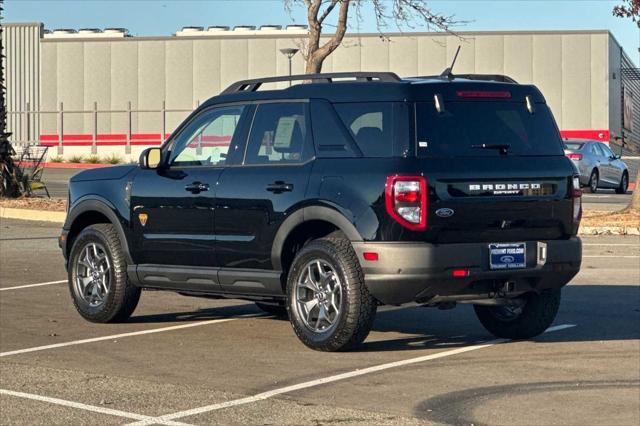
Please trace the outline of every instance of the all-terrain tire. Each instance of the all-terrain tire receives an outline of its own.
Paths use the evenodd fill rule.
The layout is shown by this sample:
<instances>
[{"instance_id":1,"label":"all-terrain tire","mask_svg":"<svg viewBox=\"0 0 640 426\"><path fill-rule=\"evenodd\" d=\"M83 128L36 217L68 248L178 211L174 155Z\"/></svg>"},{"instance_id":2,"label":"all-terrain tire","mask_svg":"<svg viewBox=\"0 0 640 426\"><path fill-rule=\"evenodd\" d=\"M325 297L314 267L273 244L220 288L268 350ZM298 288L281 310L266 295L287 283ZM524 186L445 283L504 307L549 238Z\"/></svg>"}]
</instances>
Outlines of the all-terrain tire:
<instances>
[{"instance_id":1,"label":"all-terrain tire","mask_svg":"<svg viewBox=\"0 0 640 426\"><path fill-rule=\"evenodd\" d=\"M373 324L377 308L376 301L366 287L362 270L356 254L348 240L343 238L326 237L322 239L315 240L306 245L296 256L290 269L287 282L287 308L289 312L289 319L296 334L303 343L314 350L327 351L343 351L351 349L362 343L369 333ZM310 329L304 322L299 311L296 306L296 295L297 281L301 276L306 265L316 259L326 262L332 267L342 286L342 304L334 327L325 332L317 332Z\"/></svg>"},{"instance_id":2,"label":"all-terrain tire","mask_svg":"<svg viewBox=\"0 0 640 426\"><path fill-rule=\"evenodd\" d=\"M272 315L282 318L286 318L288 314L287 309L285 304L270 304L266 303L256 302L256 306L263 311Z\"/></svg>"},{"instance_id":3,"label":"all-terrain tire","mask_svg":"<svg viewBox=\"0 0 640 426\"><path fill-rule=\"evenodd\" d=\"M626 194L626 193L628 189L629 180L629 176L627 172L625 171L622 176L619 185L615 190L617 194Z\"/></svg>"},{"instance_id":4,"label":"all-terrain tire","mask_svg":"<svg viewBox=\"0 0 640 426\"><path fill-rule=\"evenodd\" d=\"M540 293L529 293L525 295L525 301L520 314L512 318L506 318L499 312L502 307L496 306L490 306L474 305L475 312L481 323L489 332L498 337L510 339L528 339L541 334L552 324L557 314L560 305L561 297L561 289L554 289L552 290L546 290Z\"/></svg>"},{"instance_id":5,"label":"all-terrain tire","mask_svg":"<svg viewBox=\"0 0 640 426\"><path fill-rule=\"evenodd\" d=\"M118 234L113 225L109 224L94 224L82 230L73 243L69 259L68 276L69 289L75 307L82 317L89 321L98 323L121 322L127 320L134 311L140 298L141 290L130 283L127 277L127 261ZM97 244L103 249L110 262L110 273L107 280L108 291L103 303L98 306L93 306L82 297L76 284L77 272L76 266L85 248L92 244Z\"/></svg>"}]
</instances>

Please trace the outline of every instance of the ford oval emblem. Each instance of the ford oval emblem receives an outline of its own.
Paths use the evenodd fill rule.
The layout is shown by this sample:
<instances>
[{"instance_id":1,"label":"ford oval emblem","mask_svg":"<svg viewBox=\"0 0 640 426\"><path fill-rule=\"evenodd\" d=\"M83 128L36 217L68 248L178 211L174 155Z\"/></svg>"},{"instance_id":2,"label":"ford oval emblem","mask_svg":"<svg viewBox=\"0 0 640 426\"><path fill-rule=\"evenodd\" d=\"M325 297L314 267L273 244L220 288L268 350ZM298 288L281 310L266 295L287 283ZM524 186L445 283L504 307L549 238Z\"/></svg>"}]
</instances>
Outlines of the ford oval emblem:
<instances>
[{"instance_id":1,"label":"ford oval emblem","mask_svg":"<svg viewBox=\"0 0 640 426\"><path fill-rule=\"evenodd\" d=\"M440 208L435 212L437 216L444 218L450 217L454 215L454 210L449 208Z\"/></svg>"},{"instance_id":2,"label":"ford oval emblem","mask_svg":"<svg viewBox=\"0 0 640 426\"><path fill-rule=\"evenodd\" d=\"M509 255L505 255L500 257L500 261L503 263L508 264L512 263L516 260L515 259L513 256Z\"/></svg>"}]
</instances>

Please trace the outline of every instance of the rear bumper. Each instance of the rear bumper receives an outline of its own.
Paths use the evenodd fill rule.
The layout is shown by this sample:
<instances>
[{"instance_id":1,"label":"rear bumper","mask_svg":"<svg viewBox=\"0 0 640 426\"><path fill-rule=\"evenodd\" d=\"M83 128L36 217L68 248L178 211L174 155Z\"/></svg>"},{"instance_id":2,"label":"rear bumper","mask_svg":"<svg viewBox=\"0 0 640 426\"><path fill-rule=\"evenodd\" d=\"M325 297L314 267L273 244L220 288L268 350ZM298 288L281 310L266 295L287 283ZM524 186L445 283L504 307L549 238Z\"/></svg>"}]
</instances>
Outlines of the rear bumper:
<instances>
[{"instance_id":1,"label":"rear bumper","mask_svg":"<svg viewBox=\"0 0 640 426\"><path fill-rule=\"evenodd\" d=\"M577 274L580 268L582 254L581 241L577 236L567 240L527 241L526 268L514 270L489 270L489 245L485 243L459 244L383 243L354 242L353 245L365 275L365 282L372 295L384 304L399 304L411 302L425 302L437 296L445 296L486 293L507 282L514 282L515 292L536 291L564 286ZM469 276L456 278L451 275L454 269L469 269ZM363 252L378 252L378 261L365 261Z\"/></svg>"}]
</instances>

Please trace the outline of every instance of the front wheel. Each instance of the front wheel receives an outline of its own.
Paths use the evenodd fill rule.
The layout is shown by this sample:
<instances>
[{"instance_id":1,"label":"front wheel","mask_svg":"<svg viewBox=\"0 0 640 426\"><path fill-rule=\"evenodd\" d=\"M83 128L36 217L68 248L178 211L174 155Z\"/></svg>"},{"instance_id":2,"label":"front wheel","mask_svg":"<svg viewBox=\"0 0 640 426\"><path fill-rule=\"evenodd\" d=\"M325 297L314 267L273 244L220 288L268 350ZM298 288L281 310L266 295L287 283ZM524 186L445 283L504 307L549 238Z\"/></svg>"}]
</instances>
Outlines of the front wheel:
<instances>
[{"instance_id":1,"label":"front wheel","mask_svg":"<svg viewBox=\"0 0 640 426\"><path fill-rule=\"evenodd\" d=\"M629 182L629 178L627 172L624 172L618 187L616 189L616 193L621 194L626 194L628 187Z\"/></svg>"},{"instance_id":2,"label":"front wheel","mask_svg":"<svg viewBox=\"0 0 640 426\"><path fill-rule=\"evenodd\" d=\"M139 300L141 290L128 282L126 268L126 261L119 237L113 225L109 224L96 224L83 229L75 240L71 250L68 269L69 289L75 306L80 315L89 321L101 323L118 322L128 319L135 309Z\"/></svg>"},{"instance_id":3,"label":"front wheel","mask_svg":"<svg viewBox=\"0 0 640 426\"><path fill-rule=\"evenodd\" d=\"M298 253L288 275L287 290L289 318L297 337L310 348L323 351L339 351L351 349L364 341L372 326L377 308L375 300L366 287L363 274L357 256L348 240L340 238L325 238L311 242Z\"/></svg>"},{"instance_id":4,"label":"front wheel","mask_svg":"<svg viewBox=\"0 0 640 426\"><path fill-rule=\"evenodd\" d=\"M593 170L590 176L589 183L588 181L588 186L590 193L596 193L598 188L599 180L599 176L597 170Z\"/></svg>"},{"instance_id":5,"label":"front wheel","mask_svg":"<svg viewBox=\"0 0 640 426\"><path fill-rule=\"evenodd\" d=\"M541 334L553 323L559 308L561 297L561 289L544 290L540 293L527 293L521 299L515 300L513 304L502 306L492 306L474 305L475 312L481 323L489 332L498 337L510 339L528 339Z\"/></svg>"}]
</instances>

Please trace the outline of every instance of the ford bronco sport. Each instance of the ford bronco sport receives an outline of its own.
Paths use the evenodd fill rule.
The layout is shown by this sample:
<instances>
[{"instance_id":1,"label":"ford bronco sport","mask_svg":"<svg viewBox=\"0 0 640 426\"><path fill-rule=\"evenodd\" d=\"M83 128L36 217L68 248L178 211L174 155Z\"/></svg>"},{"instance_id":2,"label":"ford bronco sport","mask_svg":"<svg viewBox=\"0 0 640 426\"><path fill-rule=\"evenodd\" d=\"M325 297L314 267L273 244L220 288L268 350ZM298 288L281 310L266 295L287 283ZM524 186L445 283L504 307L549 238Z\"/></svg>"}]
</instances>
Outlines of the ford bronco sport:
<instances>
[{"instance_id":1,"label":"ford bronco sport","mask_svg":"<svg viewBox=\"0 0 640 426\"><path fill-rule=\"evenodd\" d=\"M96 322L124 321L133 313L143 289L164 289L191 296L248 299L269 313L288 315L296 335L310 348L327 351L346 350L363 342L372 327L377 306L412 303L449 309L459 303L470 303L487 331L504 338L527 339L542 333L554 320L560 303L561 289L578 273L581 262L581 241L576 236L581 215L581 194L576 169L565 155L555 120L541 93L534 86L518 84L506 76L469 75L401 78L391 73L333 73L240 81L201 105L173 133L163 145L143 151L139 164L87 170L72 177L69 189L69 210L59 242L67 263L70 293L76 308L85 319ZM257 90L266 84L301 80L305 82L282 89Z\"/></svg>"}]
</instances>

